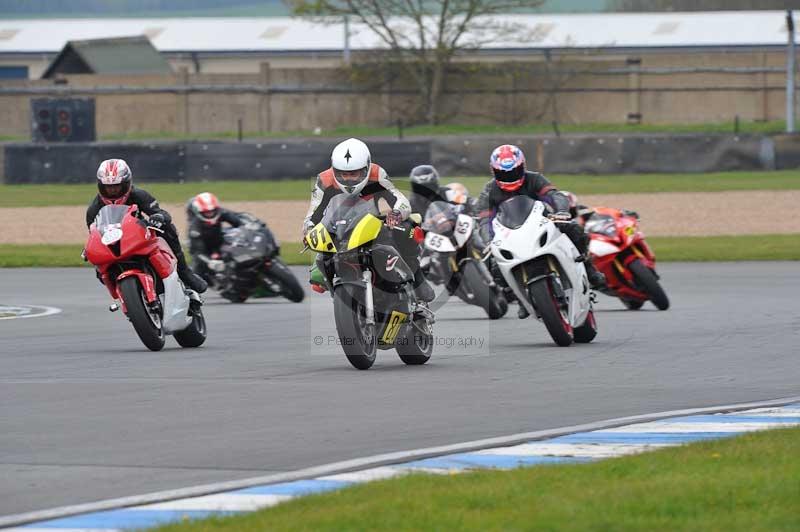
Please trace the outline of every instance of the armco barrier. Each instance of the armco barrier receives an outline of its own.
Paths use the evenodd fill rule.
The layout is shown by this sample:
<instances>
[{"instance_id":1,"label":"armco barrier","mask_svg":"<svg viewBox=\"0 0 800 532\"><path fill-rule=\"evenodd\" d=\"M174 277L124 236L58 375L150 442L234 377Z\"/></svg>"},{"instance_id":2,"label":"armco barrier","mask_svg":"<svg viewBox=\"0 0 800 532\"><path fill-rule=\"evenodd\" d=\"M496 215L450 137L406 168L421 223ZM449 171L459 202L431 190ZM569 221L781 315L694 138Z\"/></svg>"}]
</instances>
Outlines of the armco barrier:
<instances>
[{"instance_id":1,"label":"armco barrier","mask_svg":"<svg viewBox=\"0 0 800 532\"><path fill-rule=\"evenodd\" d=\"M148 181L267 180L306 178L312 176L330 166L330 152L335 142L311 141L273 142L258 143L212 142L166 143L83 143L61 144L8 144L5 150L5 182L10 184L33 183L78 183L93 182L96 168L102 160L114 157L127 159L137 179ZM407 175L417 161L430 161L430 142L391 142L381 141L370 144L373 160L380 163L392 175Z\"/></svg>"},{"instance_id":2,"label":"armco barrier","mask_svg":"<svg viewBox=\"0 0 800 532\"><path fill-rule=\"evenodd\" d=\"M666 135L572 135L567 136L459 136L403 141L369 140L374 161L385 167L390 176L406 176L415 164L433 163L446 176L488 174L488 156L493 148L502 143L516 143L526 152L529 169L542 169L548 173L597 174L706 172L742 170L770 170L800 167L800 136ZM3 161L5 183L63 183L92 182L98 162L111 157L123 157L130 163L138 179L150 181L265 180L308 178L328 166L331 149L339 139L294 139L285 141L241 142L218 141L198 142L139 142L52 144L5 144Z\"/></svg>"}]
</instances>

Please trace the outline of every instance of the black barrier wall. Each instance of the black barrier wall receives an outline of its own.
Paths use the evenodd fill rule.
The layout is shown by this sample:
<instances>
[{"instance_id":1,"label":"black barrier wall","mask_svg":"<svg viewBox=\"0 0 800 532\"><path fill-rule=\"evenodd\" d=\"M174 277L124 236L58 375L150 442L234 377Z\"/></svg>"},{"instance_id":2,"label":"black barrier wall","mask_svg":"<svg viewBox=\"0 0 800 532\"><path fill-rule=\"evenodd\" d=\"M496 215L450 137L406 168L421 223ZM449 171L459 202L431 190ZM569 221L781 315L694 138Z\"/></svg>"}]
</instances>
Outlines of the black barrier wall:
<instances>
[{"instance_id":1,"label":"black barrier wall","mask_svg":"<svg viewBox=\"0 0 800 532\"><path fill-rule=\"evenodd\" d=\"M556 137L534 136L505 137L440 137L428 140L369 142L374 161L382 165L391 176L406 176L416 164L433 163L444 176L489 175L488 158L493 148L502 143L516 143L525 151L529 168L550 173L586 174L667 173L786 169L800 167L800 136L734 136L730 135L628 136L573 136ZM104 158L121 157L129 162L138 181L271 180L308 178L329 167L331 150L338 140L305 140L252 142L75 143L71 144L7 144L3 153L5 183L84 183L93 182L96 168Z\"/></svg>"},{"instance_id":2,"label":"black barrier wall","mask_svg":"<svg viewBox=\"0 0 800 532\"><path fill-rule=\"evenodd\" d=\"M10 184L33 183L88 183L94 181L96 170L102 160L109 158L123 158L129 163L136 179L147 181L271 180L309 178L330 167L330 153L335 143L322 141L297 141L291 142L240 143L222 142L161 143L77 143L69 145L13 144L5 145L4 181ZM392 175L408 175L416 161L429 161L431 156L429 142L389 142L381 141L370 144L373 161L378 162Z\"/></svg>"}]
</instances>

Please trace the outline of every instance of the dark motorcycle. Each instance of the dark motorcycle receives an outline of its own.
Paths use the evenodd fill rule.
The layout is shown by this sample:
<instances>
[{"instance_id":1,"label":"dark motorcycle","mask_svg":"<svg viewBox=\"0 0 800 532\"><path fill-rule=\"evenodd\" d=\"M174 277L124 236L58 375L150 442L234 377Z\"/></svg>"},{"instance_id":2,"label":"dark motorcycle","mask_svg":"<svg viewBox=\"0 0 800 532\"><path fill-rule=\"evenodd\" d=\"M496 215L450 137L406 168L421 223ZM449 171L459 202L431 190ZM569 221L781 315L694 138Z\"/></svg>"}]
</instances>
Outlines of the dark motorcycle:
<instances>
[{"instance_id":1,"label":"dark motorcycle","mask_svg":"<svg viewBox=\"0 0 800 532\"><path fill-rule=\"evenodd\" d=\"M422 263L428 279L437 284L444 284L449 294L454 294L467 303L482 307L490 319L498 319L505 315L508 309L508 304L500 288L496 284L482 259L480 246L475 245L476 234L474 218L462 212L462 206L442 201L438 201L431 204L427 209L422 227L425 237Z\"/></svg>"},{"instance_id":2,"label":"dark motorcycle","mask_svg":"<svg viewBox=\"0 0 800 532\"><path fill-rule=\"evenodd\" d=\"M385 350L394 348L403 362L409 365L422 365L428 361L433 351L433 315L424 304L418 303L412 287L413 273L394 245L393 231L405 231L401 228L390 228L384 224L385 217L380 214L373 201L341 194L332 198L321 221L305 237L306 246L318 253L316 263L324 289L331 292L334 304L334 320L341 345L349 362L358 369L365 370L373 365L378 349Z\"/></svg>"},{"instance_id":3,"label":"dark motorcycle","mask_svg":"<svg viewBox=\"0 0 800 532\"><path fill-rule=\"evenodd\" d=\"M280 246L272 233L263 222L248 214L243 214L247 221L239 227L224 229L224 243L221 249L221 260L207 260L208 269L214 272L214 285L222 296L232 302L241 303L250 298L273 297L282 296L293 302L301 302L304 298L304 291L297 279L288 267L279 257Z\"/></svg>"}]
</instances>

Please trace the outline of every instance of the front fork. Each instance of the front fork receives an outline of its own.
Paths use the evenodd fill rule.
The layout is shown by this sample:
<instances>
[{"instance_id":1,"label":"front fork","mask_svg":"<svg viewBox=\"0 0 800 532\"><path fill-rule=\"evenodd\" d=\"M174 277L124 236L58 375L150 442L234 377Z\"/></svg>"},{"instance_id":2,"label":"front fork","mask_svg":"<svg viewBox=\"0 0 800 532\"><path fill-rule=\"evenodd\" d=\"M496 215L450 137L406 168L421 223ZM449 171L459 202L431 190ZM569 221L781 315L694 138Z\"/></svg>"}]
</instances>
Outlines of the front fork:
<instances>
[{"instance_id":1,"label":"front fork","mask_svg":"<svg viewBox=\"0 0 800 532\"><path fill-rule=\"evenodd\" d=\"M370 269L365 269L362 274L362 279L365 285L365 303L366 323L369 325L375 325L375 323L373 289L372 280L372 273Z\"/></svg>"}]
</instances>

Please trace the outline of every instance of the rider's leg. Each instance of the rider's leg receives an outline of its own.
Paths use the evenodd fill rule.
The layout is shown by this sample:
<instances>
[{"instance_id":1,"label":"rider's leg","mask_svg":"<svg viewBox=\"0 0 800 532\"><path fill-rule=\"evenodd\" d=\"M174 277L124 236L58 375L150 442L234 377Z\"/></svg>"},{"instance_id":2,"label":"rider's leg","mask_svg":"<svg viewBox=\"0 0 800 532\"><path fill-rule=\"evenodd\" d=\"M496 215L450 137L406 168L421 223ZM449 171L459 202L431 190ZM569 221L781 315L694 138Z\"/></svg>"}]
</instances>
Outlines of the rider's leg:
<instances>
[{"instance_id":1,"label":"rider's leg","mask_svg":"<svg viewBox=\"0 0 800 532\"><path fill-rule=\"evenodd\" d=\"M177 230L173 224L169 224L164 227L164 233L161 235L168 244L176 257L177 263L177 272L179 277L187 287L200 293L205 292L208 287L206 281L192 271L188 266L178 237Z\"/></svg>"},{"instance_id":2,"label":"rider's leg","mask_svg":"<svg viewBox=\"0 0 800 532\"><path fill-rule=\"evenodd\" d=\"M402 229L396 229L392 230L392 236L396 247L403 259L412 271L414 275L413 284L415 294L420 301L431 302L435 297L435 293L428 283L423 271L419 264L420 247L413 237L413 225L407 221L400 225Z\"/></svg>"},{"instance_id":3,"label":"rider's leg","mask_svg":"<svg viewBox=\"0 0 800 532\"><path fill-rule=\"evenodd\" d=\"M605 276L595 268L588 250L590 239L581 225L575 222L569 223L560 223L556 225L573 243L584 258L584 265L586 269L588 281L593 288L600 288L606 285L606 281Z\"/></svg>"}]
</instances>

